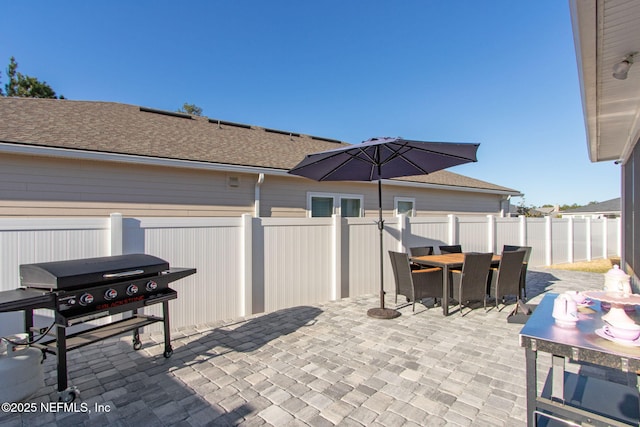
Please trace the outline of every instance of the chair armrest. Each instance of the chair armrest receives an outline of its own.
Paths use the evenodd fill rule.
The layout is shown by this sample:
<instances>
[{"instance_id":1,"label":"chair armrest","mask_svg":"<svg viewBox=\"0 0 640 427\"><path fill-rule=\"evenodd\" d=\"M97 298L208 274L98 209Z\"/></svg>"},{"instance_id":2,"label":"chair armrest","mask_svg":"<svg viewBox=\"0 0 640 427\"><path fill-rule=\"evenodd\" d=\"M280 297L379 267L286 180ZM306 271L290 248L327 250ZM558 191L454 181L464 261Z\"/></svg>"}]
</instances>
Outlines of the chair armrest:
<instances>
[{"instance_id":1,"label":"chair armrest","mask_svg":"<svg viewBox=\"0 0 640 427\"><path fill-rule=\"evenodd\" d=\"M429 268L425 268L417 270L413 270L412 273L413 274L419 274L430 273L441 272L442 270L442 268L438 267L433 267Z\"/></svg>"}]
</instances>

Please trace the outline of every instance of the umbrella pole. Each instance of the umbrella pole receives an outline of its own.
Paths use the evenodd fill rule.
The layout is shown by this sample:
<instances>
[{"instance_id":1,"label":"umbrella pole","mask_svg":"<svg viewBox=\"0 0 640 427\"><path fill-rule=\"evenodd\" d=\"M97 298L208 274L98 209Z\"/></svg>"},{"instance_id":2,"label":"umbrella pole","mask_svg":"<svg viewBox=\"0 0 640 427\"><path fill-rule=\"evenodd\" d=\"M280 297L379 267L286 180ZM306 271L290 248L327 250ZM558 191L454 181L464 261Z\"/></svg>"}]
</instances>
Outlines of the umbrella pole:
<instances>
[{"instance_id":1,"label":"umbrella pole","mask_svg":"<svg viewBox=\"0 0 640 427\"><path fill-rule=\"evenodd\" d=\"M379 230L380 266L380 307L369 309L367 313L369 317L372 317L382 319L391 319L399 316L400 314L397 310L385 308L384 274L383 262L384 258L383 239L384 222L382 212L382 199L381 180L379 177L378 182L379 214L378 228ZM380 166L378 166L379 172L380 175Z\"/></svg>"}]
</instances>

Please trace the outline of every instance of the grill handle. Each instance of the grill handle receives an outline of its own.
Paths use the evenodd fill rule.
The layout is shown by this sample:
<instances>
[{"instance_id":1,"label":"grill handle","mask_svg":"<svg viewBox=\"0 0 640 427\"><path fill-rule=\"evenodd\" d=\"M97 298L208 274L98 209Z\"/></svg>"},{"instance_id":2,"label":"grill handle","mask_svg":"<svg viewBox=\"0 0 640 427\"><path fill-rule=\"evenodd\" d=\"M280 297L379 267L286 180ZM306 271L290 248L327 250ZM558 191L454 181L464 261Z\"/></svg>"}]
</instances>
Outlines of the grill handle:
<instances>
[{"instance_id":1,"label":"grill handle","mask_svg":"<svg viewBox=\"0 0 640 427\"><path fill-rule=\"evenodd\" d=\"M130 276L139 275L144 273L144 270L130 270L132 271L128 271L116 273L108 273L103 275L103 278L107 279L116 278L128 277Z\"/></svg>"}]
</instances>

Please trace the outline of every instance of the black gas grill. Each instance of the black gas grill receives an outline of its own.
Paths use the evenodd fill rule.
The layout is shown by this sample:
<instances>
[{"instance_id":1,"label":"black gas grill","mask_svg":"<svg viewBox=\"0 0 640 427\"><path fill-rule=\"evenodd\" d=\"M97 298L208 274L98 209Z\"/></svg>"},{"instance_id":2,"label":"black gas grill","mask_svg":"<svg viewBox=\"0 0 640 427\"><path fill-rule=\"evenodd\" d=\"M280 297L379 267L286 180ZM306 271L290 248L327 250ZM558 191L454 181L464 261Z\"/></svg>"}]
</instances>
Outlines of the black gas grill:
<instances>
[{"instance_id":1,"label":"black gas grill","mask_svg":"<svg viewBox=\"0 0 640 427\"><path fill-rule=\"evenodd\" d=\"M22 265L20 267L21 289L0 293L0 312L25 310L25 330L33 338L33 309L46 308L54 311L56 338L36 344L42 351L57 355L58 389L64 401L72 401L78 393L77 387L67 388L67 352L101 340L127 332L133 331L133 348L138 351L141 347L139 328L158 322L163 322L165 343L164 357L169 358L173 352L170 342L168 301L177 298L177 292L169 287L170 283L196 273L195 268L171 268L167 262L159 258L144 254L126 255ZM87 321L123 312L124 318L107 324L68 334L66 328ZM158 303L163 303L163 317L138 313L138 309Z\"/></svg>"}]
</instances>

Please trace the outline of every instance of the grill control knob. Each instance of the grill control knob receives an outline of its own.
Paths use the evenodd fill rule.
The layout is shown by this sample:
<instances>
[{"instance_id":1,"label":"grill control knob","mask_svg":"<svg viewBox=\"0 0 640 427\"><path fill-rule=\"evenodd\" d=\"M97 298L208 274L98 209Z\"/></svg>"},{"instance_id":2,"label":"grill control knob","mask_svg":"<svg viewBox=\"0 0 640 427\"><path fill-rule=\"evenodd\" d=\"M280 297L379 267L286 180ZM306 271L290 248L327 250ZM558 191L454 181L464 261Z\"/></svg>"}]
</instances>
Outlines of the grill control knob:
<instances>
[{"instance_id":1,"label":"grill control knob","mask_svg":"<svg viewBox=\"0 0 640 427\"><path fill-rule=\"evenodd\" d=\"M66 302L70 305L75 305L76 301L76 300L72 298L73 299L70 299Z\"/></svg>"},{"instance_id":2,"label":"grill control knob","mask_svg":"<svg viewBox=\"0 0 640 427\"><path fill-rule=\"evenodd\" d=\"M117 297L118 293L115 289L111 288L105 292L104 296L106 300L111 300Z\"/></svg>"},{"instance_id":3,"label":"grill control knob","mask_svg":"<svg viewBox=\"0 0 640 427\"><path fill-rule=\"evenodd\" d=\"M136 284L132 284L128 286L126 291L127 295L131 296L136 294L137 292L138 294L138 286L134 285Z\"/></svg>"},{"instance_id":4,"label":"grill control knob","mask_svg":"<svg viewBox=\"0 0 640 427\"><path fill-rule=\"evenodd\" d=\"M151 280L146 284L146 290L148 291L152 291L156 290L158 286L156 282Z\"/></svg>"},{"instance_id":5,"label":"grill control knob","mask_svg":"<svg viewBox=\"0 0 640 427\"><path fill-rule=\"evenodd\" d=\"M94 300L94 296L89 293L85 293L81 295L79 299L79 303L84 306L88 305L86 304L91 304Z\"/></svg>"}]
</instances>

